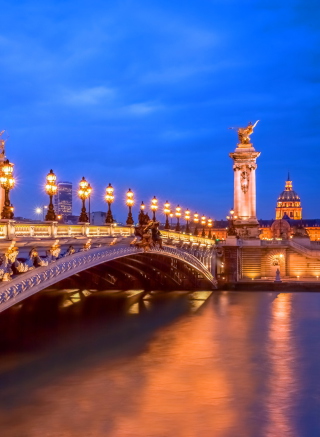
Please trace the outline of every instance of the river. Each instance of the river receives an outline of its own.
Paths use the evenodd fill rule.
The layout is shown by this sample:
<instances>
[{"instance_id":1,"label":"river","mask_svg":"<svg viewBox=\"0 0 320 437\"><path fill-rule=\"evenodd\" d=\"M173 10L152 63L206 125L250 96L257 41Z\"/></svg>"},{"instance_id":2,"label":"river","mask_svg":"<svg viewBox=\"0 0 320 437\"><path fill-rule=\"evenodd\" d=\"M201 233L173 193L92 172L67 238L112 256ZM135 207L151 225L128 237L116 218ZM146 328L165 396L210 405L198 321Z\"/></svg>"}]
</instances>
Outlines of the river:
<instances>
[{"instance_id":1,"label":"river","mask_svg":"<svg viewBox=\"0 0 320 437\"><path fill-rule=\"evenodd\" d=\"M137 304L116 294L111 296L104 292L66 304L64 292L36 299L0 314L1 339L0 382L0 437L243 437L319 437L320 431L320 293L293 293L216 291L207 300L199 293L190 298L186 294L175 292L148 298Z\"/></svg>"}]
</instances>

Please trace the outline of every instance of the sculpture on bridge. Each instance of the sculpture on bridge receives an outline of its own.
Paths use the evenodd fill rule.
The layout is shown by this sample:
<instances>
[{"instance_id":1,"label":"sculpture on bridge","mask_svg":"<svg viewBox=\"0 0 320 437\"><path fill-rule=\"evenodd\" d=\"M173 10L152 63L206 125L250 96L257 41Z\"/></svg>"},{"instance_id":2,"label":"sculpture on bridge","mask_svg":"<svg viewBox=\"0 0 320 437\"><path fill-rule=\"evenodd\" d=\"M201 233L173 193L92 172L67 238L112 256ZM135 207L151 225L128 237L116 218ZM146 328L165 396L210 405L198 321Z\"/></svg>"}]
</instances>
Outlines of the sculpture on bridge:
<instances>
[{"instance_id":1,"label":"sculpture on bridge","mask_svg":"<svg viewBox=\"0 0 320 437\"><path fill-rule=\"evenodd\" d=\"M159 228L160 223L158 221L150 220L146 224L142 222L142 223L135 227L135 236L140 237L140 241L134 244L136 247L143 248L145 252L150 250L152 247L156 247L157 245L162 249L162 241L161 234ZM146 216L148 214L143 214Z\"/></svg>"},{"instance_id":2,"label":"sculpture on bridge","mask_svg":"<svg viewBox=\"0 0 320 437\"><path fill-rule=\"evenodd\" d=\"M247 127L241 128L232 127L228 129L238 130L237 131L240 145L241 144L250 144L250 136L253 132L254 129L259 121L258 119L253 125L251 122L249 122Z\"/></svg>"}]
</instances>

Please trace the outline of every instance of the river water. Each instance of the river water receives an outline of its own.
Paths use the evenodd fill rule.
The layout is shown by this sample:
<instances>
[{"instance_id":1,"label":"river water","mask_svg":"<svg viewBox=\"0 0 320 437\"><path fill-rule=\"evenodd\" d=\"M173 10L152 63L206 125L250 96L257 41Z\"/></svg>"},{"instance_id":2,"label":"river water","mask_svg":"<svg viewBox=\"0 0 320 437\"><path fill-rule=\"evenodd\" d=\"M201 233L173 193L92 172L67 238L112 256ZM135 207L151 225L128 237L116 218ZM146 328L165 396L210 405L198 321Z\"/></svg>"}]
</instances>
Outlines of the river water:
<instances>
[{"instance_id":1,"label":"river water","mask_svg":"<svg viewBox=\"0 0 320 437\"><path fill-rule=\"evenodd\" d=\"M0 385L0 437L212 437L284 437L319 437L320 430L320 293L230 292L217 291L205 301L201 294L195 295L193 300L183 293L172 293L144 300L139 304L105 293L76 301L68 306L61 297L35 299L0 315L1 340Z\"/></svg>"}]
</instances>

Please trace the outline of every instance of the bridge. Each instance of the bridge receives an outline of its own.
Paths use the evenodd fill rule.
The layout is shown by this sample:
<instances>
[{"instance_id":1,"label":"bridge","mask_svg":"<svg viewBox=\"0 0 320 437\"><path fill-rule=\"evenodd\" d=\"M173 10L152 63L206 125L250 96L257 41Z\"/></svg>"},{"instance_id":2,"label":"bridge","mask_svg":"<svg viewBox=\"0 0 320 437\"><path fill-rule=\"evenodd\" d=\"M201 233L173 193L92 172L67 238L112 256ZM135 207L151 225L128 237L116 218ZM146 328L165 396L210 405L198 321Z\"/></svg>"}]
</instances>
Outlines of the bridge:
<instances>
[{"instance_id":1,"label":"bridge","mask_svg":"<svg viewBox=\"0 0 320 437\"><path fill-rule=\"evenodd\" d=\"M191 290L204 288L209 289L217 288L217 282L214 276L216 247L213 239L167 230L161 231L163 243L162 248L155 246L146 251L137 245L133 226L116 226L112 225L94 226L88 224L70 225L55 223L18 223L8 220L0 222L0 253L2 257L0 268L0 312L53 285L61 287L85 283L104 288L122 287L152 289L176 289Z\"/></svg>"}]
</instances>

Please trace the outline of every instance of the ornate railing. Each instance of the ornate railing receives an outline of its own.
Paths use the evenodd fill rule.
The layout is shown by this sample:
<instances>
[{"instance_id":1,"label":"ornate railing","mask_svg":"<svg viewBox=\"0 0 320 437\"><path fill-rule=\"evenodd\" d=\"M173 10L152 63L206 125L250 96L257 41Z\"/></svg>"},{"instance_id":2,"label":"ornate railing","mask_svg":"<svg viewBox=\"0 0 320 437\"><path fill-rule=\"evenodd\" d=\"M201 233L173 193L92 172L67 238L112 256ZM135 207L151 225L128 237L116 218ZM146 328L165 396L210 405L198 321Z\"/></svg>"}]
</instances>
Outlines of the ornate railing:
<instances>
[{"instance_id":1,"label":"ornate railing","mask_svg":"<svg viewBox=\"0 0 320 437\"><path fill-rule=\"evenodd\" d=\"M289 243L290 246L297 251L309 257L311 257L320 258L320 250L319 250L308 248L294 241L290 240Z\"/></svg>"},{"instance_id":2,"label":"ornate railing","mask_svg":"<svg viewBox=\"0 0 320 437\"><path fill-rule=\"evenodd\" d=\"M55 223L19 223L9 220L0 224L0 239L7 239L12 240L18 238L61 238L80 237L82 236L91 238L109 236L130 236L134 234L134 228L129 226L115 226L103 225L99 226L86 224L84 225L71 225ZM164 239L171 239L174 241L181 241L213 246L215 242L211 239L173 231L160 230Z\"/></svg>"},{"instance_id":3,"label":"ornate railing","mask_svg":"<svg viewBox=\"0 0 320 437\"><path fill-rule=\"evenodd\" d=\"M118 258L138 253L142 253L144 251L133 246L112 247L108 246L91 249L85 252L79 252L52 262L48 266L39 267L21 274L15 277L9 282L1 283L0 288L0 311L1 311L38 292L51 285L77 273L99 264ZM196 269L207 279L216 286L216 282L211 274L206 268L204 264L193 255L182 250L172 247L164 246L162 249L158 248L153 248L149 253L158 253L179 259L187 263Z\"/></svg>"}]
</instances>

